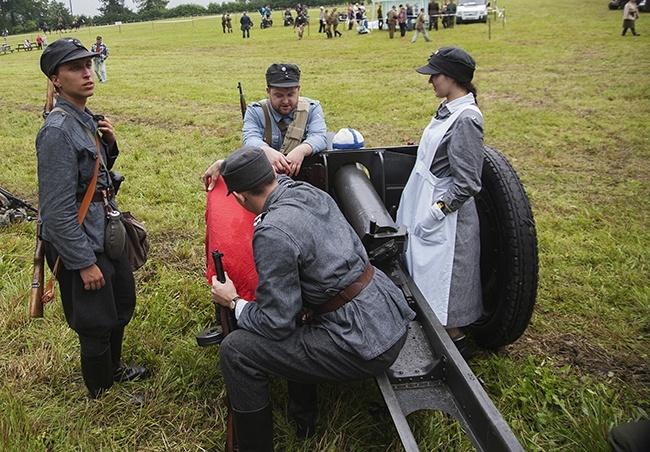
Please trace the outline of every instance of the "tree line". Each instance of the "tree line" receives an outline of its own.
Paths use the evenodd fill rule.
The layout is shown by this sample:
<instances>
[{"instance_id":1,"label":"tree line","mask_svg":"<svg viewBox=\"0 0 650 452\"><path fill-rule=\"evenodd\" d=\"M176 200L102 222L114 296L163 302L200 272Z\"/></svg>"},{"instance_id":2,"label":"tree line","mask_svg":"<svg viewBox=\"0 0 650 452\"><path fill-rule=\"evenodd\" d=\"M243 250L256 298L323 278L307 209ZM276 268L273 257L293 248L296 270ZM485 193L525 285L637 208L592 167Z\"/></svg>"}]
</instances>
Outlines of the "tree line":
<instances>
[{"instance_id":1,"label":"tree line","mask_svg":"<svg viewBox=\"0 0 650 452\"><path fill-rule=\"evenodd\" d=\"M232 13L240 13L244 11L256 11L265 6L270 6L272 10L284 10L288 8L294 9L300 3L311 8L325 5L317 0L296 1L292 0L237 0L233 2L217 3L210 3L206 6L194 4L184 4L168 9L169 0L135 0L136 12L125 6L124 0L100 0L99 14L92 17L74 14L63 2L44 0L0 0L0 28L8 30L10 34L17 34L33 32L49 27L53 32L61 21L66 28L70 28L75 20L78 25L98 25L109 24L119 21L124 23L182 17L221 14L225 12Z\"/></svg>"}]
</instances>

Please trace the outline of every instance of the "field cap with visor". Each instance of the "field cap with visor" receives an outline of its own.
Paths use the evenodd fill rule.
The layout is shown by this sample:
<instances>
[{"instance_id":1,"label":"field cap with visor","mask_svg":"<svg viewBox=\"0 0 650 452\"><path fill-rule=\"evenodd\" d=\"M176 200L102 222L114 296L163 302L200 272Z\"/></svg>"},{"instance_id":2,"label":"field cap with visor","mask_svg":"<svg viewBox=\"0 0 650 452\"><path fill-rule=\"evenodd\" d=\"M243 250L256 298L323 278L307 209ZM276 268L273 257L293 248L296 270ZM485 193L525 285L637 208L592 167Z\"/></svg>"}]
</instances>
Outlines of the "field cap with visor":
<instances>
[{"instance_id":1,"label":"field cap with visor","mask_svg":"<svg viewBox=\"0 0 650 452\"><path fill-rule=\"evenodd\" d=\"M41 56L40 61L40 66L43 73L49 78L60 64L75 60L99 56L98 53L88 51L79 40L75 38L68 37L58 39L46 47Z\"/></svg>"},{"instance_id":2,"label":"field cap with visor","mask_svg":"<svg viewBox=\"0 0 650 452\"><path fill-rule=\"evenodd\" d=\"M227 196L234 191L239 193L254 189L259 186L275 174L272 166L263 150L258 147L249 146L238 149L234 152L223 161L220 168L220 172L228 189Z\"/></svg>"},{"instance_id":3,"label":"field cap with visor","mask_svg":"<svg viewBox=\"0 0 650 452\"><path fill-rule=\"evenodd\" d=\"M266 74L267 87L291 88L299 86L300 82L300 75L301 73L297 65L287 63L275 63L268 67Z\"/></svg>"},{"instance_id":4,"label":"field cap with visor","mask_svg":"<svg viewBox=\"0 0 650 452\"><path fill-rule=\"evenodd\" d=\"M430 56L427 65L417 68L416 71L421 74L428 75L433 75L441 73L450 77L461 83L467 83L472 81L476 63L469 53L459 47L447 46L439 49Z\"/></svg>"}]
</instances>

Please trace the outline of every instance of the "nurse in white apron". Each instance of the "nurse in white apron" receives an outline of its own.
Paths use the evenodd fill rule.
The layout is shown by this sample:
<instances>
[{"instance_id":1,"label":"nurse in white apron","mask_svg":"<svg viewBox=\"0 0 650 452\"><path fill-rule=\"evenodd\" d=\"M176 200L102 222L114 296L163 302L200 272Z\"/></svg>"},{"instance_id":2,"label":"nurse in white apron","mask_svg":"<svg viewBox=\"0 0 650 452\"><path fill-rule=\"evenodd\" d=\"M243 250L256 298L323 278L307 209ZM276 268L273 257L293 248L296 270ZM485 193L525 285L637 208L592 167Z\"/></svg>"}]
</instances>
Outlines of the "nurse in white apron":
<instances>
[{"instance_id":1,"label":"nurse in white apron","mask_svg":"<svg viewBox=\"0 0 650 452\"><path fill-rule=\"evenodd\" d=\"M428 76L437 98L442 99L435 116L424 130L417 152L417 160L402 195L396 221L409 227L409 242L404 257L408 271L458 348L467 360L472 356L471 348L460 328L475 322L482 315L479 221L473 196L480 191L484 147L483 136L483 118L476 101L476 89L472 82L476 61L465 51L457 47L443 47L431 55L426 65L415 70Z\"/></svg>"}]
</instances>

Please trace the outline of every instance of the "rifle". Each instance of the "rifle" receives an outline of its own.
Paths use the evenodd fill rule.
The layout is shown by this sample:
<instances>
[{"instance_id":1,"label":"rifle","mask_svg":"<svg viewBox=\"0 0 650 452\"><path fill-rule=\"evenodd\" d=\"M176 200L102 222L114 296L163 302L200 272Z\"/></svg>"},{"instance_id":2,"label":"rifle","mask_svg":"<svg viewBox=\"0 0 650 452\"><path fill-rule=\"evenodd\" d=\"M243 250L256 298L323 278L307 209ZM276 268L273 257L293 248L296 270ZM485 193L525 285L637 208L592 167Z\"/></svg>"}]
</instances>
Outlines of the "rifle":
<instances>
[{"instance_id":1,"label":"rifle","mask_svg":"<svg viewBox=\"0 0 650 452\"><path fill-rule=\"evenodd\" d=\"M38 214L38 209L32 205L21 199L13 195L1 187L0 188L0 194L4 195L10 202L20 207L22 207L32 211ZM26 218L31 221L37 218L29 216Z\"/></svg>"},{"instance_id":2,"label":"rifle","mask_svg":"<svg viewBox=\"0 0 650 452\"><path fill-rule=\"evenodd\" d=\"M48 286L48 290L44 298L44 248L43 243L40 237L40 227L37 227L36 240L36 246L33 259L34 267L29 303L30 318L42 318L44 313L43 308L43 304L52 300L53 296L53 287ZM52 80L47 81L46 101L43 112L43 119L45 120L53 108L56 92ZM34 207L33 211L37 211Z\"/></svg>"},{"instance_id":3,"label":"rifle","mask_svg":"<svg viewBox=\"0 0 650 452\"><path fill-rule=\"evenodd\" d=\"M238 82L238 88L240 96L240 107L242 115L242 118L244 118L247 107L243 90L241 83L242 82Z\"/></svg>"},{"instance_id":4,"label":"rifle","mask_svg":"<svg viewBox=\"0 0 650 452\"><path fill-rule=\"evenodd\" d=\"M227 408L226 423L226 437L225 452L232 452L238 449L237 444L235 428L231 405L227 393L223 400ZM229 309L218 304L219 309L220 319L224 338L236 328L236 320L233 312ZM217 279L220 283L225 283L226 279L221 258L224 255L217 250L212 250L212 257L215 267Z\"/></svg>"}]
</instances>

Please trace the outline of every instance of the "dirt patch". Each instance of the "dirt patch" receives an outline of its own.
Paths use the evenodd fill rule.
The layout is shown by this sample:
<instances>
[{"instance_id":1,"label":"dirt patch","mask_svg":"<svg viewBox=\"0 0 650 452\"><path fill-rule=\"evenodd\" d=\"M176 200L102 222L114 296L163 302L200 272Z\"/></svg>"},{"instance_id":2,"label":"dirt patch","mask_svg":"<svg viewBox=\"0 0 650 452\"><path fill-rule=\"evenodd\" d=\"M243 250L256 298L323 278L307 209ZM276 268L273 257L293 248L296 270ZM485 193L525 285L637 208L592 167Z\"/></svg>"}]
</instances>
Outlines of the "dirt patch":
<instances>
[{"instance_id":1,"label":"dirt patch","mask_svg":"<svg viewBox=\"0 0 650 452\"><path fill-rule=\"evenodd\" d=\"M616 355L612 354L585 338L574 333L540 334L528 332L514 345L504 348L503 352L508 356L521 357L534 354L551 358L555 367L559 368L570 365L573 371L588 374L607 379L616 378L633 385L639 385L650 386L650 371L646 361L641 357L629 352Z\"/></svg>"}]
</instances>

